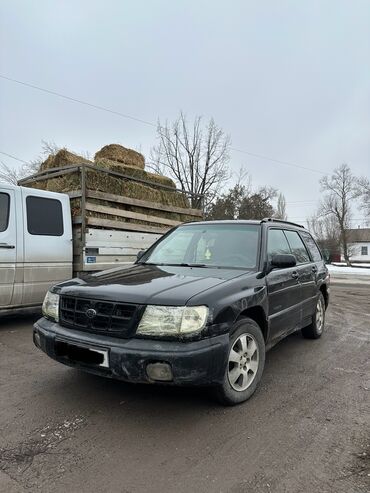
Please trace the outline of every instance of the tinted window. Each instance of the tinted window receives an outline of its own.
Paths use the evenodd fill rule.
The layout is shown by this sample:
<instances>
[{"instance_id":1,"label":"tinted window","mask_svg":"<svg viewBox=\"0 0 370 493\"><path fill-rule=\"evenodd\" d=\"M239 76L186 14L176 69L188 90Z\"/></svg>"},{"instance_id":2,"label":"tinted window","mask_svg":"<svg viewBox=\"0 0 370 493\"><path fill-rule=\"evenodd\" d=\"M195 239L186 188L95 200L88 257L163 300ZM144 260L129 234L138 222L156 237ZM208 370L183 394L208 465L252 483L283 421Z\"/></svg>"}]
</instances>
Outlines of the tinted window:
<instances>
[{"instance_id":1,"label":"tinted window","mask_svg":"<svg viewBox=\"0 0 370 493\"><path fill-rule=\"evenodd\" d=\"M180 227L176 229L154 247L150 254L142 259L146 262L156 264L171 264L176 265L187 263L213 267L226 267L255 268L257 263L258 246L260 226L243 224L194 224Z\"/></svg>"},{"instance_id":2,"label":"tinted window","mask_svg":"<svg viewBox=\"0 0 370 493\"><path fill-rule=\"evenodd\" d=\"M63 226L63 220L62 205L59 200L39 197L29 196L26 198L27 214L27 222L28 232L33 235L58 236L62 236L64 231Z\"/></svg>"},{"instance_id":3,"label":"tinted window","mask_svg":"<svg viewBox=\"0 0 370 493\"><path fill-rule=\"evenodd\" d=\"M305 244L309 251L314 262L315 261L316 262L321 260L322 258L321 253L315 242L309 233L303 232L301 234L302 238L303 237Z\"/></svg>"},{"instance_id":4,"label":"tinted window","mask_svg":"<svg viewBox=\"0 0 370 493\"><path fill-rule=\"evenodd\" d=\"M285 233L289 243L291 249L291 253L296 256L297 264L305 263L310 261L308 253L304 244L298 233L294 231L287 231L286 229Z\"/></svg>"},{"instance_id":5,"label":"tinted window","mask_svg":"<svg viewBox=\"0 0 370 493\"><path fill-rule=\"evenodd\" d=\"M270 262L273 255L282 254L291 254L290 248L286 238L282 230L274 229L270 229L268 233L268 245L267 249L268 259Z\"/></svg>"},{"instance_id":6,"label":"tinted window","mask_svg":"<svg viewBox=\"0 0 370 493\"><path fill-rule=\"evenodd\" d=\"M9 215L10 201L10 197L8 194L4 193L0 193L0 232L6 231L8 227Z\"/></svg>"}]
</instances>

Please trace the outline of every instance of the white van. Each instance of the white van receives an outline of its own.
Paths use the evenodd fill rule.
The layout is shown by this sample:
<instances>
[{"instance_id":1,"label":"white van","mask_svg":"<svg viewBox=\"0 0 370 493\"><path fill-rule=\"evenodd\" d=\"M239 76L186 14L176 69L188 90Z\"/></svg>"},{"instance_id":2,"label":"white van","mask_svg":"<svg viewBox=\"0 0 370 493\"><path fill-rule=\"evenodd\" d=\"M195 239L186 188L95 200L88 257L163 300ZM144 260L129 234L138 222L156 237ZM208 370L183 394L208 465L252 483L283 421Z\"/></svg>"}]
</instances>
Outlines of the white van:
<instances>
[{"instance_id":1,"label":"white van","mask_svg":"<svg viewBox=\"0 0 370 493\"><path fill-rule=\"evenodd\" d=\"M72 244L72 229L69 196L64 194L4 184L0 184L0 315L21 311L25 312L34 310L41 305L46 291L52 284L72 277L72 263L73 259Z\"/></svg>"}]
</instances>

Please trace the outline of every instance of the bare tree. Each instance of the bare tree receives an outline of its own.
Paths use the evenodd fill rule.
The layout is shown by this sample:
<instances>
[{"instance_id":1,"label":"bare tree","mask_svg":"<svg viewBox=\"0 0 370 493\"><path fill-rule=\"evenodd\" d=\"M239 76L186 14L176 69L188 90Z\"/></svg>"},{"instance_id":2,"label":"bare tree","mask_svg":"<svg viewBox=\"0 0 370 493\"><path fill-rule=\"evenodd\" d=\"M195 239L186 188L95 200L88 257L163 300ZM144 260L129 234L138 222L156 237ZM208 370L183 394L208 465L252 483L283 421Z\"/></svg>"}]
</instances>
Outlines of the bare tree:
<instances>
[{"instance_id":1,"label":"bare tree","mask_svg":"<svg viewBox=\"0 0 370 493\"><path fill-rule=\"evenodd\" d=\"M275 218L280 219L285 221L287 220L286 205L286 200L284 195L280 192L278 196L277 207L275 215Z\"/></svg>"},{"instance_id":2,"label":"bare tree","mask_svg":"<svg viewBox=\"0 0 370 493\"><path fill-rule=\"evenodd\" d=\"M39 157L33 161L27 162L17 168L13 168L7 165L3 162L0 162L0 181L16 185L18 181L25 177L33 174L38 172L41 164L45 159L49 155L54 155L61 149L53 142L49 142L42 140L42 151Z\"/></svg>"},{"instance_id":3,"label":"bare tree","mask_svg":"<svg viewBox=\"0 0 370 493\"><path fill-rule=\"evenodd\" d=\"M8 166L3 162L0 162L0 182L4 182L10 184L14 184L16 185L18 180L19 170L12 168Z\"/></svg>"},{"instance_id":4,"label":"bare tree","mask_svg":"<svg viewBox=\"0 0 370 493\"><path fill-rule=\"evenodd\" d=\"M320 216L320 213L316 213L307 219L308 228L312 233L323 252L326 260L332 261L335 255L340 252L341 242L341 236L338 222L335 216L331 214L330 215Z\"/></svg>"},{"instance_id":5,"label":"bare tree","mask_svg":"<svg viewBox=\"0 0 370 493\"><path fill-rule=\"evenodd\" d=\"M334 216L338 225L340 233L340 241L344 258L347 264L350 265L350 250L348 244L348 230L350 226L351 206L354 200L360 196L359 185L359 180L352 174L351 170L347 164L342 164L340 167L336 168L331 176L325 175L320 181L321 185L321 189L325 194L321 203L320 212L320 217L330 216Z\"/></svg>"},{"instance_id":6,"label":"bare tree","mask_svg":"<svg viewBox=\"0 0 370 493\"><path fill-rule=\"evenodd\" d=\"M359 181L359 191L361 195L362 204L362 207L367 215L368 216L370 216L370 181L368 178L362 177Z\"/></svg>"},{"instance_id":7,"label":"bare tree","mask_svg":"<svg viewBox=\"0 0 370 493\"><path fill-rule=\"evenodd\" d=\"M204 196L206 204L212 201L222 188L225 183L230 177L228 165L229 159L230 137L220 128L215 123L212 118L206 125L203 125L202 117L197 116L190 125L182 111L178 117L171 125L166 122L164 126L159 122L157 128L158 144L151 149L150 168L156 172L172 177L182 190L193 195L191 201L193 207L201 207L201 202L199 196Z\"/></svg>"}]
</instances>

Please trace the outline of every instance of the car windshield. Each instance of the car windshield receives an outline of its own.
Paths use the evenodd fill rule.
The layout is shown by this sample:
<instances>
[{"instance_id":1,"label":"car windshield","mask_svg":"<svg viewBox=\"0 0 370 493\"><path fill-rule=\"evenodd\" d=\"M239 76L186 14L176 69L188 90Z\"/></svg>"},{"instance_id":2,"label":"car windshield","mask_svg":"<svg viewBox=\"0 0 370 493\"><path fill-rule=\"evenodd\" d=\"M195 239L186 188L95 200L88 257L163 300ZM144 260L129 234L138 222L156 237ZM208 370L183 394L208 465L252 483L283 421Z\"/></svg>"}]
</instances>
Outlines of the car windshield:
<instances>
[{"instance_id":1,"label":"car windshield","mask_svg":"<svg viewBox=\"0 0 370 493\"><path fill-rule=\"evenodd\" d=\"M198 224L180 226L162 240L146 255L142 258L142 262L159 265L174 265L208 267L216 267L254 269L257 263L258 244L260 225L238 224Z\"/></svg>"}]
</instances>

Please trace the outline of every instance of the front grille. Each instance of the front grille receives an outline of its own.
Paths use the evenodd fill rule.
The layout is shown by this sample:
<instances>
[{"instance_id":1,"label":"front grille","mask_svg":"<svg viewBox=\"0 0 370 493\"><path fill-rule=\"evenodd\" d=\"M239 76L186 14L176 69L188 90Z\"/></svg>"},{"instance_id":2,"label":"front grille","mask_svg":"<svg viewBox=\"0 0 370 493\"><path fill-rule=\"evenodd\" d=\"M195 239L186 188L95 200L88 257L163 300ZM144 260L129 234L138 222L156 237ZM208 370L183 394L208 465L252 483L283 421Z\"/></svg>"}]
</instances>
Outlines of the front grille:
<instances>
[{"instance_id":1,"label":"front grille","mask_svg":"<svg viewBox=\"0 0 370 493\"><path fill-rule=\"evenodd\" d=\"M140 305L133 304L119 303L68 296L61 296L60 301L60 325L69 327L80 330L97 333L108 333L120 337L130 337L136 326L140 310ZM87 313L91 309L95 310L95 314L90 318Z\"/></svg>"}]
</instances>

